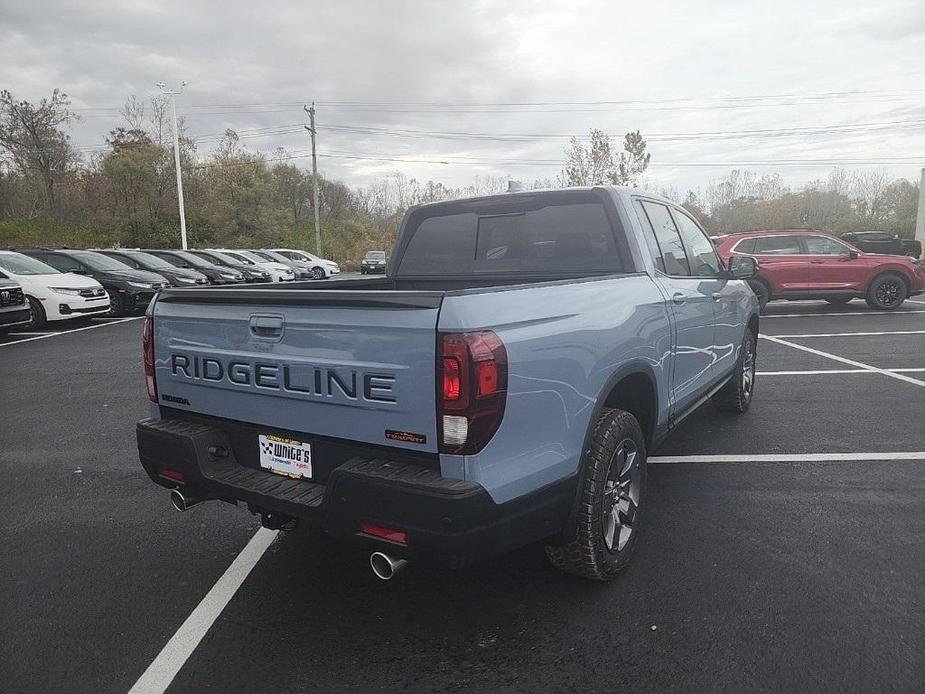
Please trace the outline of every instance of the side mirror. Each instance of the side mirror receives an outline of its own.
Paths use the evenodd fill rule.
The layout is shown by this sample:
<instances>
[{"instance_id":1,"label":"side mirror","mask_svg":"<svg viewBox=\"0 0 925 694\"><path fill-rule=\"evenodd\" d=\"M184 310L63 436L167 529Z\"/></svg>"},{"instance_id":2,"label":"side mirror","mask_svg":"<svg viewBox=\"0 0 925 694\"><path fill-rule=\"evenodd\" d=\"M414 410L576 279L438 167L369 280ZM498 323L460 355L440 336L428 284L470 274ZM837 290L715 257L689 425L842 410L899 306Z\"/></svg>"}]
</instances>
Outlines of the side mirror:
<instances>
[{"instance_id":1,"label":"side mirror","mask_svg":"<svg viewBox=\"0 0 925 694\"><path fill-rule=\"evenodd\" d=\"M848 254L849 258L849 259L854 260L860 257L858 251L851 249Z\"/></svg>"},{"instance_id":2,"label":"side mirror","mask_svg":"<svg viewBox=\"0 0 925 694\"><path fill-rule=\"evenodd\" d=\"M733 255L729 261L729 266L727 274L730 279L745 280L753 278L757 275L758 265L754 258L749 256Z\"/></svg>"}]
</instances>

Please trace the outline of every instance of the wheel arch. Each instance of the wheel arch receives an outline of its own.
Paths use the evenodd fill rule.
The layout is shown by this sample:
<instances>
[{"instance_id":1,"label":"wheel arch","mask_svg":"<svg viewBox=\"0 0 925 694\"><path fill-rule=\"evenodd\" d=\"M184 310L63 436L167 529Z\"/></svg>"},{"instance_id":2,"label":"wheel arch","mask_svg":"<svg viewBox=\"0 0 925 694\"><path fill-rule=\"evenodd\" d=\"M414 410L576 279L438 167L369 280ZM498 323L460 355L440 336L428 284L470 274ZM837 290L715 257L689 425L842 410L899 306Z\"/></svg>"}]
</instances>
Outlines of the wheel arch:
<instances>
[{"instance_id":1,"label":"wheel arch","mask_svg":"<svg viewBox=\"0 0 925 694\"><path fill-rule=\"evenodd\" d=\"M898 266L888 266L884 268L878 268L865 289L865 293L869 290L871 286L879 279L887 275L895 275L900 277L905 284L907 296L908 296L912 288L912 281L903 269Z\"/></svg>"},{"instance_id":2,"label":"wheel arch","mask_svg":"<svg viewBox=\"0 0 925 694\"><path fill-rule=\"evenodd\" d=\"M651 363L641 360L624 363L614 372L602 388L594 407L583 441L578 471L576 477L575 498L566 523L559 534L558 541L564 543L572 540L577 531L578 505L586 471L586 458L598 419L606 409L621 409L634 415L642 428L647 454L659 439L658 417L659 411L659 394L658 381Z\"/></svg>"}]
</instances>

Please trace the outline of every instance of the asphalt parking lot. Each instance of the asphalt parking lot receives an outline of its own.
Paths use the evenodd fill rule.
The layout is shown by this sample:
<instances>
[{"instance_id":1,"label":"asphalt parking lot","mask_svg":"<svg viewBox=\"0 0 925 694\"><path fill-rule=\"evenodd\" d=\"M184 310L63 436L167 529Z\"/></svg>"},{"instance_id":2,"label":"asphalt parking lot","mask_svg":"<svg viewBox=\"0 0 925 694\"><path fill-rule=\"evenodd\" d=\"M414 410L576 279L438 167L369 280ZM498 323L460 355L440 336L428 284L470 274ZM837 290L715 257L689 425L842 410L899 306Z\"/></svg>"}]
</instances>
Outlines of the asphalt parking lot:
<instances>
[{"instance_id":1,"label":"asphalt parking lot","mask_svg":"<svg viewBox=\"0 0 925 694\"><path fill-rule=\"evenodd\" d=\"M921 691L925 675L925 430L925 301L916 300L895 314L872 313L861 300L839 308L820 302L772 303L762 321L755 400L745 417L720 417L708 406L694 413L657 452L650 469L644 535L627 573L608 585L591 584L556 573L535 546L463 571L448 573L413 565L388 585L372 577L364 554L335 547L307 532L273 535L244 510L213 502L179 515L169 505L166 492L150 483L137 461L133 423L149 412L141 374L140 321L95 321L84 330L9 337L0 343L0 501L6 511L0 537L0 690L7 692L123 692L167 681L172 692L445 691Z\"/></svg>"}]
</instances>

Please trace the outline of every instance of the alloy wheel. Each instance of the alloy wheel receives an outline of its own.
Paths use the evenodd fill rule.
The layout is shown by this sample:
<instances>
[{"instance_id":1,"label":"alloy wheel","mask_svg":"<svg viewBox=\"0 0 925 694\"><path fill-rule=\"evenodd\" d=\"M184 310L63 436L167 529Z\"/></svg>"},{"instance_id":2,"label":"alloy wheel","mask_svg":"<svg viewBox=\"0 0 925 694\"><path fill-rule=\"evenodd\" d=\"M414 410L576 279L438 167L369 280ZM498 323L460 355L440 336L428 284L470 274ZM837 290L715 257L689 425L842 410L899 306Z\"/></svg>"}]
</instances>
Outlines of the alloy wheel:
<instances>
[{"instance_id":1,"label":"alloy wheel","mask_svg":"<svg viewBox=\"0 0 925 694\"><path fill-rule=\"evenodd\" d=\"M632 535L638 514L641 485L641 471L639 461L639 454L635 443L629 439L624 439L619 445L611 460L604 486L602 508L602 532L606 548L612 552L618 552L624 548Z\"/></svg>"}]
</instances>

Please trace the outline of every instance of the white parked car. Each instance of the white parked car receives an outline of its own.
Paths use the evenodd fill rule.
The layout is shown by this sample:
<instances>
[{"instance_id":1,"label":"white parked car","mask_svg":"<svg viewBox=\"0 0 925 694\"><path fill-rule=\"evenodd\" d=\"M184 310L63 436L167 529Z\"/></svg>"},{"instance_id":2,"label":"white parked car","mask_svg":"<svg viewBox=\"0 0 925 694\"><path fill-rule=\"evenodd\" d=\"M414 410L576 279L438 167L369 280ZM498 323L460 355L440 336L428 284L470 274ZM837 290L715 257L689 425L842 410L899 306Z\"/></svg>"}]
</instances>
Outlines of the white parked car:
<instances>
[{"instance_id":1,"label":"white parked car","mask_svg":"<svg viewBox=\"0 0 925 694\"><path fill-rule=\"evenodd\" d=\"M37 328L48 322L74 319L106 314L110 306L109 296L99 282L89 277L73 273L62 272L38 260L20 253L9 251L0 251L0 273L18 282L26 296L32 315L30 327Z\"/></svg>"},{"instance_id":2,"label":"white parked car","mask_svg":"<svg viewBox=\"0 0 925 694\"><path fill-rule=\"evenodd\" d=\"M234 259L236 261L246 265L255 266L270 273L274 282L294 281L295 277L293 269L281 263L272 262L268 261L246 250L208 249L209 250L219 252Z\"/></svg>"},{"instance_id":3,"label":"white parked car","mask_svg":"<svg viewBox=\"0 0 925 694\"><path fill-rule=\"evenodd\" d=\"M278 248L268 250L277 253L290 260L298 263L311 270L315 279L324 279L340 273L339 265L333 261L319 257L305 251L292 249Z\"/></svg>"}]
</instances>

